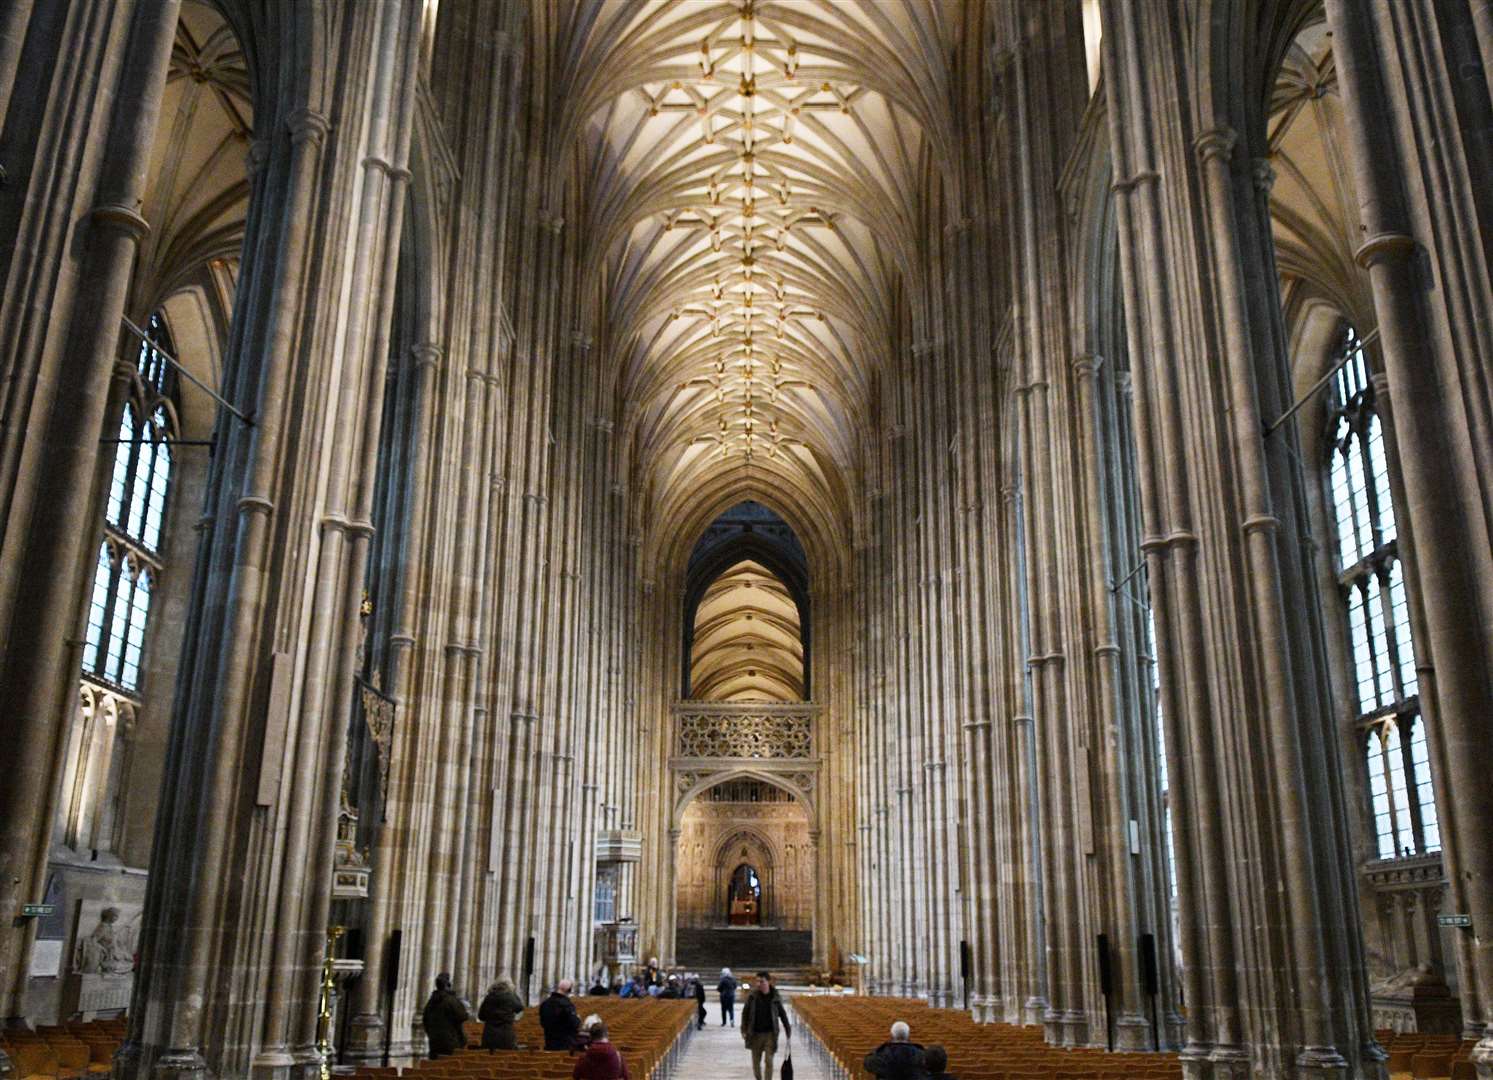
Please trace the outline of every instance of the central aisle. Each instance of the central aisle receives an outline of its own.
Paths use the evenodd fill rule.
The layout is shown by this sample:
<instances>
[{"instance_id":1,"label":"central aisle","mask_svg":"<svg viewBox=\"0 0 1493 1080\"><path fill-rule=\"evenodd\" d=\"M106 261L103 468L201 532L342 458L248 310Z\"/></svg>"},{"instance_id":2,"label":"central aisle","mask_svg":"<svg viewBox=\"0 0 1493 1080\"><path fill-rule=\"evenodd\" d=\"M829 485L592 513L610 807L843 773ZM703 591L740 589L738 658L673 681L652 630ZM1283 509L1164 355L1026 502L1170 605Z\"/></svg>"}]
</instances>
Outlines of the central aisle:
<instances>
[{"instance_id":1,"label":"central aisle","mask_svg":"<svg viewBox=\"0 0 1493 1080\"><path fill-rule=\"evenodd\" d=\"M752 1080L751 1055L744 1045L738 1027L722 1027L718 1000L712 1000L708 1006L708 1016L705 1028L695 1033L680 1062L674 1080ZM799 1031L799 1019L792 1009L790 1000L788 1010L794 1033L792 1041L795 1080L828 1080L810 1055L804 1035ZM774 1060L774 1080L782 1063L784 1046L780 1040L779 1054ZM740 1020L741 1004L739 999L736 1019Z\"/></svg>"}]
</instances>

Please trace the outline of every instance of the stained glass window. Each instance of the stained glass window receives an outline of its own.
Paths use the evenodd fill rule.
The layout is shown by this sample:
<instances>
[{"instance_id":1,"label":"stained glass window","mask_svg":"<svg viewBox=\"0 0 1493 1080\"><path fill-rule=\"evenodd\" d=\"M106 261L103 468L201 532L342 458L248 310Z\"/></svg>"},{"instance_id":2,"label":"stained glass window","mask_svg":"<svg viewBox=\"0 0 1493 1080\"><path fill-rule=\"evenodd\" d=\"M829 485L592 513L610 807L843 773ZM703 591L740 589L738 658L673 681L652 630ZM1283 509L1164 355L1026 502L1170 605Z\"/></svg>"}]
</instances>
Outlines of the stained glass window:
<instances>
[{"instance_id":1,"label":"stained glass window","mask_svg":"<svg viewBox=\"0 0 1493 1080\"><path fill-rule=\"evenodd\" d=\"M88 610L82 665L84 675L127 691L138 691L151 594L157 573L172 463L171 439L175 433L172 399L175 389L175 372L166 357L175 354L164 321L158 313L147 324L146 339L139 343L134 374L113 447L114 459L105 507L105 537L100 548Z\"/></svg>"},{"instance_id":2,"label":"stained glass window","mask_svg":"<svg viewBox=\"0 0 1493 1080\"><path fill-rule=\"evenodd\" d=\"M1336 536L1337 574L1345 611L1350 662L1349 683L1354 689L1357 715L1362 726L1378 857L1400 857L1440 850L1439 830L1431 785L1426 737L1419 710L1418 687L1402 563L1398 557L1397 535L1386 448L1365 353L1355 329L1346 327L1341 346L1345 360L1333 379L1328 420L1329 443L1328 484Z\"/></svg>"}]
</instances>

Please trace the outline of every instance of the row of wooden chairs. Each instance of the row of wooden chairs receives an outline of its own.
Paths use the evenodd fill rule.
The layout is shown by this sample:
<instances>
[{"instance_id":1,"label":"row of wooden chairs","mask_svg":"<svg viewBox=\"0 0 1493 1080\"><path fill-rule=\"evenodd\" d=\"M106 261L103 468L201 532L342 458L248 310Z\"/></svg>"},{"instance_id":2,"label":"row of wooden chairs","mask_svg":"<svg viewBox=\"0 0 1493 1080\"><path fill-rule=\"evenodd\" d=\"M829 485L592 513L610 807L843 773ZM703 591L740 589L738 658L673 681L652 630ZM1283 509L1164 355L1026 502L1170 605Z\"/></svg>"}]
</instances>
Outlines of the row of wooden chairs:
<instances>
[{"instance_id":1,"label":"row of wooden chairs","mask_svg":"<svg viewBox=\"0 0 1493 1080\"><path fill-rule=\"evenodd\" d=\"M694 1001L584 997L574 999L582 1018L594 1012L608 1025L610 1041L623 1057L634 1080L657 1080L695 1018ZM401 1074L413 1080L570 1080L576 1059L574 1053L542 1051L543 1035L535 1006L525 1010L515 1027L520 1050L491 1052L480 1049L482 1023L472 1021L465 1025L468 1049L434 1061L420 1061ZM393 1069L363 1067L353 1074L355 1080L394 1080L400 1073Z\"/></svg>"},{"instance_id":2,"label":"row of wooden chairs","mask_svg":"<svg viewBox=\"0 0 1493 1080\"><path fill-rule=\"evenodd\" d=\"M1408 1075L1417 1080L1438 1080L1447 1076L1453 1080L1474 1080L1476 1071L1470 1056L1475 1041L1462 1039L1456 1035L1430 1035L1414 1033L1398 1033L1388 1030L1380 1030L1375 1032L1377 1040L1388 1052L1388 1070L1392 1076Z\"/></svg>"},{"instance_id":3,"label":"row of wooden chairs","mask_svg":"<svg viewBox=\"0 0 1493 1080\"><path fill-rule=\"evenodd\" d=\"M108 1074L113 1057L126 1035L125 1023L122 1019L39 1027L33 1031L20 1028L0 1031L0 1047L4 1047L19 1080L74 1080L91 1075Z\"/></svg>"},{"instance_id":4,"label":"row of wooden chairs","mask_svg":"<svg viewBox=\"0 0 1493 1080\"><path fill-rule=\"evenodd\" d=\"M869 1077L862 1067L864 1056L888 1039L891 1025L898 1019L909 1024L915 1043L944 1046L949 1056L949 1070L965 1080L1181 1080L1181 1066L1176 1054L1120 1052L1055 1047L1044 1043L1041 1028L996 1024L977 1024L961 1010L933 1009L919 999L799 995L793 999L794 1010L838 1067L836 1071L853 1078Z\"/></svg>"}]
</instances>

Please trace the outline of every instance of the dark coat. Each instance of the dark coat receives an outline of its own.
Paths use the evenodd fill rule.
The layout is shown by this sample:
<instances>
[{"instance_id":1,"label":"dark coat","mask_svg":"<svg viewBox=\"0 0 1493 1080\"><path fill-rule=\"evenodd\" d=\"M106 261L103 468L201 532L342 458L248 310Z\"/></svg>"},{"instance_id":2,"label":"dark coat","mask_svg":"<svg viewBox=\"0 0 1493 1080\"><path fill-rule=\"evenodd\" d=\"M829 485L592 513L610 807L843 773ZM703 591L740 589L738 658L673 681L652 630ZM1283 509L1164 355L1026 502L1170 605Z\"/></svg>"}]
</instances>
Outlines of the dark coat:
<instances>
[{"instance_id":1,"label":"dark coat","mask_svg":"<svg viewBox=\"0 0 1493 1080\"><path fill-rule=\"evenodd\" d=\"M736 979L730 976L723 976L718 984L717 989L723 1002L728 1003L734 1002L738 984Z\"/></svg>"},{"instance_id":2,"label":"dark coat","mask_svg":"<svg viewBox=\"0 0 1493 1080\"><path fill-rule=\"evenodd\" d=\"M707 1000L705 988L701 982L695 980L693 988L693 996L699 1005L703 1008Z\"/></svg>"},{"instance_id":3,"label":"dark coat","mask_svg":"<svg viewBox=\"0 0 1493 1080\"><path fill-rule=\"evenodd\" d=\"M470 1017L466 1007L453 991L439 989L433 992L423 1011L422 1020L428 1041L430 1058L452 1054L466 1046L466 1040L462 1025Z\"/></svg>"},{"instance_id":4,"label":"dark coat","mask_svg":"<svg viewBox=\"0 0 1493 1080\"><path fill-rule=\"evenodd\" d=\"M572 1072L572 1080L630 1080L629 1073L621 1056L611 1043L606 1041L592 1042L577 1061Z\"/></svg>"},{"instance_id":5,"label":"dark coat","mask_svg":"<svg viewBox=\"0 0 1493 1080\"><path fill-rule=\"evenodd\" d=\"M539 1007L539 1020L544 1033L544 1050L570 1051L574 1045L580 1026L580 1019L573 1003L568 996L553 991Z\"/></svg>"},{"instance_id":6,"label":"dark coat","mask_svg":"<svg viewBox=\"0 0 1493 1080\"><path fill-rule=\"evenodd\" d=\"M882 1080L926 1080L927 1075L924 1051L921 1045L909 1042L889 1042L883 1044L865 1058L863 1063L866 1070Z\"/></svg>"},{"instance_id":7,"label":"dark coat","mask_svg":"<svg viewBox=\"0 0 1493 1080\"><path fill-rule=\"evenodd\" d=\"M772 1047L775 1054L777 1045L777 1031L780 1026L785 1037L791 1036L791 1028L780 996L775 987L766 995L754 988L747 997L741 1018L740 1031L749 1046L752 1036L770 1033L772 1037ZM764 1010L772 1019L761 1023L764 1030L758 1032L758 1017Z\"/></svg>"},{"instance_id":8,"label":"dark coat","mask_svg":"<svg viewBox=\"0 0 1493 1080\"><path fill-rule=\"evenodd\" d=\"M479 1007L478 1018L484 1025L482 1040L482 1049L517 1049L515 1022L523 1010L523 1004L514 991L509 990L494 990L486 995Z\"/></svg>"}]
</instances>

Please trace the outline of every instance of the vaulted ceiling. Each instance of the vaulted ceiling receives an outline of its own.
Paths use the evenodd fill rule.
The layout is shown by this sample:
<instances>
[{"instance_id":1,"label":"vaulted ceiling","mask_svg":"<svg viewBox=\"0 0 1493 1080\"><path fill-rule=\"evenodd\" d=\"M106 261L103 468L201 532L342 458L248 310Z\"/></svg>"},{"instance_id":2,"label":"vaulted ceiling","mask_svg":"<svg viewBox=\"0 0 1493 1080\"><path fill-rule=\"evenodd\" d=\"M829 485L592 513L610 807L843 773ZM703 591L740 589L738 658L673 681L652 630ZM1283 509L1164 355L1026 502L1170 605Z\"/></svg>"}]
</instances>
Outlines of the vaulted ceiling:
<instances>
[{"instance_id":1,"label":"vaulted ceiling","mask_svg":"<svg viewBox=\"0 0 1493 1080\"><path fill-rule=\"evenodd\" d=\"M578 2L536 6L536 19L551 36L554 92L573 104L572 136L583 149L584 229L602 251L608 351L638 460L646 463L655 500L677 500L735 471L783 500L843 510L874 372L893 342L899 281L912 246L927 145L940 137L956 5L910 0L852 3L809 0Z\"/></svg>"},{"instance_id":2,"label":"vaulted ceiling","mask_svg":"<svg viewBox=\"0 0 1493 1080\"><path fill-rule=\"evenodd\" d=\"M799 701L804 699L804 660L799 610L785 585L764 566L750 560L741 562L717 578L707 590L696 612L691 654L693 696L701 700L728 701Z\"/></svg>"},{"instance_id":3,"label":"vaulted ceiling","mask_svg":"<svg viewBox=\"0 0 1493 1080\"><path fill-rule=\"evenodd\" d=\"M249 192L249 156L252 139L253 116L248 73L241 45L216 8L203 0L190 0L182 5L162 103L161 121L152 150L143 214L152 226L142 242L138 273L132 284L132 310L141 320L175 291L203 281L204 272L220 275L230 303L244 232Z\"/></svg>"}]
</instances>

